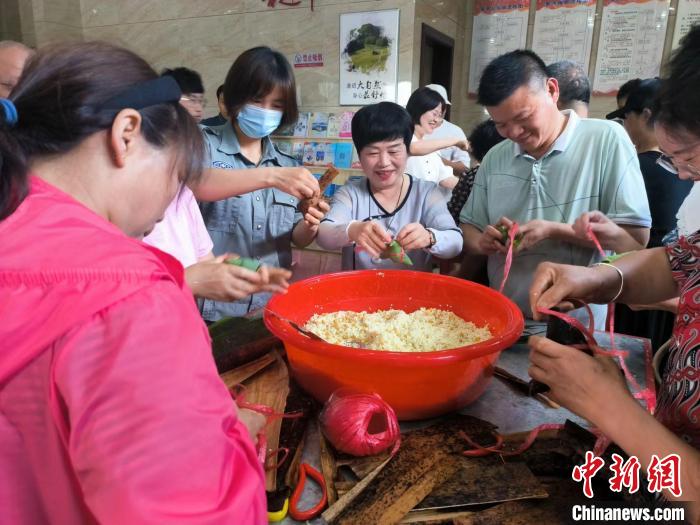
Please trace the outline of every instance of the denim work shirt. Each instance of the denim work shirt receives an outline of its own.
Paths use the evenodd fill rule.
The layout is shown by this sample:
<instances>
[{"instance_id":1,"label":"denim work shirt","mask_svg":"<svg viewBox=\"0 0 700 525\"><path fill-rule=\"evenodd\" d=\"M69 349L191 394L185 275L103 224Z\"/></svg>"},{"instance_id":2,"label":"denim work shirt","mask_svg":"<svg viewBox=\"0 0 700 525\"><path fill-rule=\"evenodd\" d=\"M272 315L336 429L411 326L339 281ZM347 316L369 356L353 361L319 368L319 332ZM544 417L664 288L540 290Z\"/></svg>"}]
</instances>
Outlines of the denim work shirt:
<instances>
[{"instance_id":1,"label":"denim work shirt","mask_svg":"<svg viewBox=\"0 0 700 525\"><path fill-rule=\"evenodd\" d=\"M214 243L213 254L233 253L255 259L269 266L290 268L292 259L291 252L292 233L294 226L304 217L297 210L298 199L275 188L268 188L215 202L202 202L200 206L205 223ZM217 168L237 169L261 167L293 167L299 165L296 160L276 149L269 137L264 137L261 161L257 166L246 158L240 150L240 145L232 125L228 122L222 126L202 127L210 166ZM215 321L228 316L242 316L266 305L271 293L259 293L236 302L222 302L205 299L202 304L202 316L209 321Z\"/></svg>"}]
</instances>

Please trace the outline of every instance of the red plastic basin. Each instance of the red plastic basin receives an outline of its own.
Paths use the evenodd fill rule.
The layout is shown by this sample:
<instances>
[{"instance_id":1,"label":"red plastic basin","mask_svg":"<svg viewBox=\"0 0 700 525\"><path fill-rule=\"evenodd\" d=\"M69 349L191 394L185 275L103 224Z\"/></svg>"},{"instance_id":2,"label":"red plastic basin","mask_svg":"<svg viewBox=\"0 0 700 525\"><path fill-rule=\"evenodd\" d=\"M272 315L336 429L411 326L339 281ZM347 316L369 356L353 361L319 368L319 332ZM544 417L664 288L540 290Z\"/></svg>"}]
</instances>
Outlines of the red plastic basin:
<instances>
[{"instance_id":1,"label":"red plastic basin","mask_svg":"<svg viewBox=\"0 0 700 525\"><path fill-rule=\"evenodd\" d=\"M523 329L523 317L517 306L503 295L491 289L465 280L430 273L401 270L366 270L322 275L291 284L287 294L273 297L267 308L303 326L312 315L344 310L373 312L388 309L400 309L410 313L422 307L429 307L450 310L459 316L478 325L488 324L495 337L483 342L449 350L415 353L362 350L311 340L266 311L263 318L269 330L284 342L293 376L304 389L323 403L338 387L348 387L361 392L376 392L392 406L401 420L424 419L458 409L476 400L483 392L491 378L494 364L501 351L515 343Z\"/></svg>"}]
</instances>

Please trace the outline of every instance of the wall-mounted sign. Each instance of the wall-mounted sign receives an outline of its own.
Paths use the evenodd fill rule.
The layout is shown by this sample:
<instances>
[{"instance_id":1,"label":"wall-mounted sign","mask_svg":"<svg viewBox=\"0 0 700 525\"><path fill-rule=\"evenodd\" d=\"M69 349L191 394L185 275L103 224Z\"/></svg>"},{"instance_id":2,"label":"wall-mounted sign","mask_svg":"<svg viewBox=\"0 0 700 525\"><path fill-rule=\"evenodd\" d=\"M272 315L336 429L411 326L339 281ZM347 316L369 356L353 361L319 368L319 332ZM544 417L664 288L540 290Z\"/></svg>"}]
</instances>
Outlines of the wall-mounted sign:
<instances>
[{"instance_id":1,"label":"wall-mounted sign","mask_svg":"<svg viewBox=\"0 0 700 525\"><path fill-rule=\"evenodd\" d=\"M525 47L528 26L529 0L476 0L474 6L474 13L469 80L469 93L476 93L483 70L495 58L507 52Z\"/></svg>"},{"instance_id":2,"label":"wall-mounted sign","mask_svg":"<svg viewBox=\"0 0 700 525\"><path fill-rule=\"evenodd\" d=\"M562 60L569 60L582 64L587 71L590 59L596 5L596 0L537 0L532 49L548 64Z\"/></svg>"},{"instance_id":3,"label":"wall-mounted sign","mask_svg":"<svg viewBox=\"0 0 700 525\"><path fill-rule=\"evenodd\" d=\"M691 27L696 24L700 24L700 0L679 0L673 37L672 48L675 49L679 44L680 39L687 34Z\"/></svg>"},{"instance_id":4,"label":"wall-mounted sign","mask_svg":"<svg viewBox=\"0 0 700 525\"><path fill-rule=\"evenodd\" d=\"M340 14L340 105L367 105L383 101L396 101L399 33L399 9L379 11Z\"/></svg>"},{"instance_id":5,"label":"wall-mounted sign","mask_svg":"<svg viewBox=\"0 0 700 525\"><path fill-rule=\"evenodd\" d=\"M324 64L324 58L323 53L317 52L305 52L303 53L295 53L293 60L293 65L295 68L314 67L322 67Z\"/></svg>"},{"instance_id":6,"label":"wall-mounted sign","mask_svg":"<svg viewBox=\"0 0 700 525\"><path fill-rule=\"evenodd\" d=\"M603 17L600 34L594 80L594 91L598 94L614 94L622 83L634 78L651 78L659 75L666 33L669 5L669 0L604 0Z\"/></svg>"}]
</instances>

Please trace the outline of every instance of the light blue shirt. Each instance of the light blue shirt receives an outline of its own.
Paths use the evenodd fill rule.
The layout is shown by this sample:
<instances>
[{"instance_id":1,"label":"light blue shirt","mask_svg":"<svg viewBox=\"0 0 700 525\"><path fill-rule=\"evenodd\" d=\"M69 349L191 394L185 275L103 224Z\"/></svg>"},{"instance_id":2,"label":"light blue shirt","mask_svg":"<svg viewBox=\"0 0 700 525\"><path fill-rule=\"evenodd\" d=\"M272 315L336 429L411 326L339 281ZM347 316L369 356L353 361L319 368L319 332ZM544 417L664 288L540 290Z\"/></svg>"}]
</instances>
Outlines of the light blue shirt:
<instances>
[{"instance_id":1,"label":"light blue shirt","mask_svg":"<svg viewBox=\"0 0 700 525\"><path fill-rule=\"evenodd\" d=\"M432 271L432 256L448 259L457 256L462 250L463 240L461 230L457 227L447 208L444 190L435 184L407 175L409 186L404 199L392 213L387 212L375 198L366 178L348 182L334 194L330 211L322 222L316 242L322 247L328 249L342 249L342 270L379 269L406 269L426 271ZM419 223L434 233L436 242L430 250L410 250L407 254L412 260L412 266L392 262L390 259L374 259L365 251L358 252L356 248L347 235L348 224L352 221L376 221L394 238L409 223Z\"/></svg>"},{"instance_id":2,"label":"light blue shirt","mask_svg":"<svg viewBox=\"0 0 700 525\"><path fill-rule=\"evenodd\" d=\"M460 215L460 222L472 225L482 231L487 225L496 223L503 216L522 224L535 219L571 224L584 212L600 210L618 224L650 228L651 224L650 211L636 151L624 129L616 123L595 119L580 119L572 110L562 112L568 119L565 129L546 154L539 159L535 159L510 140L503 141L488 152L479 168L472 192ZM526 316L531 317L528 294L537 264L544 261L585 266L599 260L595 250L555 240L546 240L514 257L504 294L516 302ZM488 274L491 287L497 288L502 280L505 258L501 253L488 257ZM595 308L596 325L600 327L605 319L605 307Z\"/></svg>"},{"instance_id":3,"label":"light blue shirt","mask_svg":"<svg viewBox=\"0 0 700 525\"><path fill-rule=\"evenodd\" d=\"M297 211L298 199L275 188L268 188L220 201L200 204L204 220L214 244L213 254L233 253L255 259L269 266L290 268L292 259L291 252L292 232L296 223L302 219L302 214ZM231 123L220 126L202 128L211 167L237 169L272 166L291 167L299 165L295 159L277 150L268 136L263 139L263 150L261 160L257 166L248 160L240 151L240 145ZM202 316L209 321L215 321L226 316L242 316L265 305L270 297L270 293L259 293L245 299L228 303L205 299L202 304Z\"/></svg>"}]
</instances>

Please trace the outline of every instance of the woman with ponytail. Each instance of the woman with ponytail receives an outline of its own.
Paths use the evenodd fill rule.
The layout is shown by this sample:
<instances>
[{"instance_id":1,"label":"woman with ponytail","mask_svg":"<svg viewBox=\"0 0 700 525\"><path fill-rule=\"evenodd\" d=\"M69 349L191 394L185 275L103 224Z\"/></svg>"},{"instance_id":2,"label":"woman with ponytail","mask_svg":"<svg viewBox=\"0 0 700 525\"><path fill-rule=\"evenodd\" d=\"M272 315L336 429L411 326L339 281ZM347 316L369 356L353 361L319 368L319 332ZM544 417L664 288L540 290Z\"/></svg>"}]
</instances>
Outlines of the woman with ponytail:
<instances>
[{"instance_id":1,"label":"woman with ponytail","mask_svg":"<svg viewBox=\"0 0 700 525\"><path fill-rule=\"evenodd\" d=\"M127 50L101 43L83 43L42 49L30 61L10 98L0 100L0 367L0 520L4 523L266 523L263 473L247 430L215 370L208 335L183 276L183 267L173 258L137 240L153 228L183 184L197 181L203 161L203 140L195 123L178 103L181 93L173 78L160 78L146 62Z\"/></svg>"}]
</instances>

